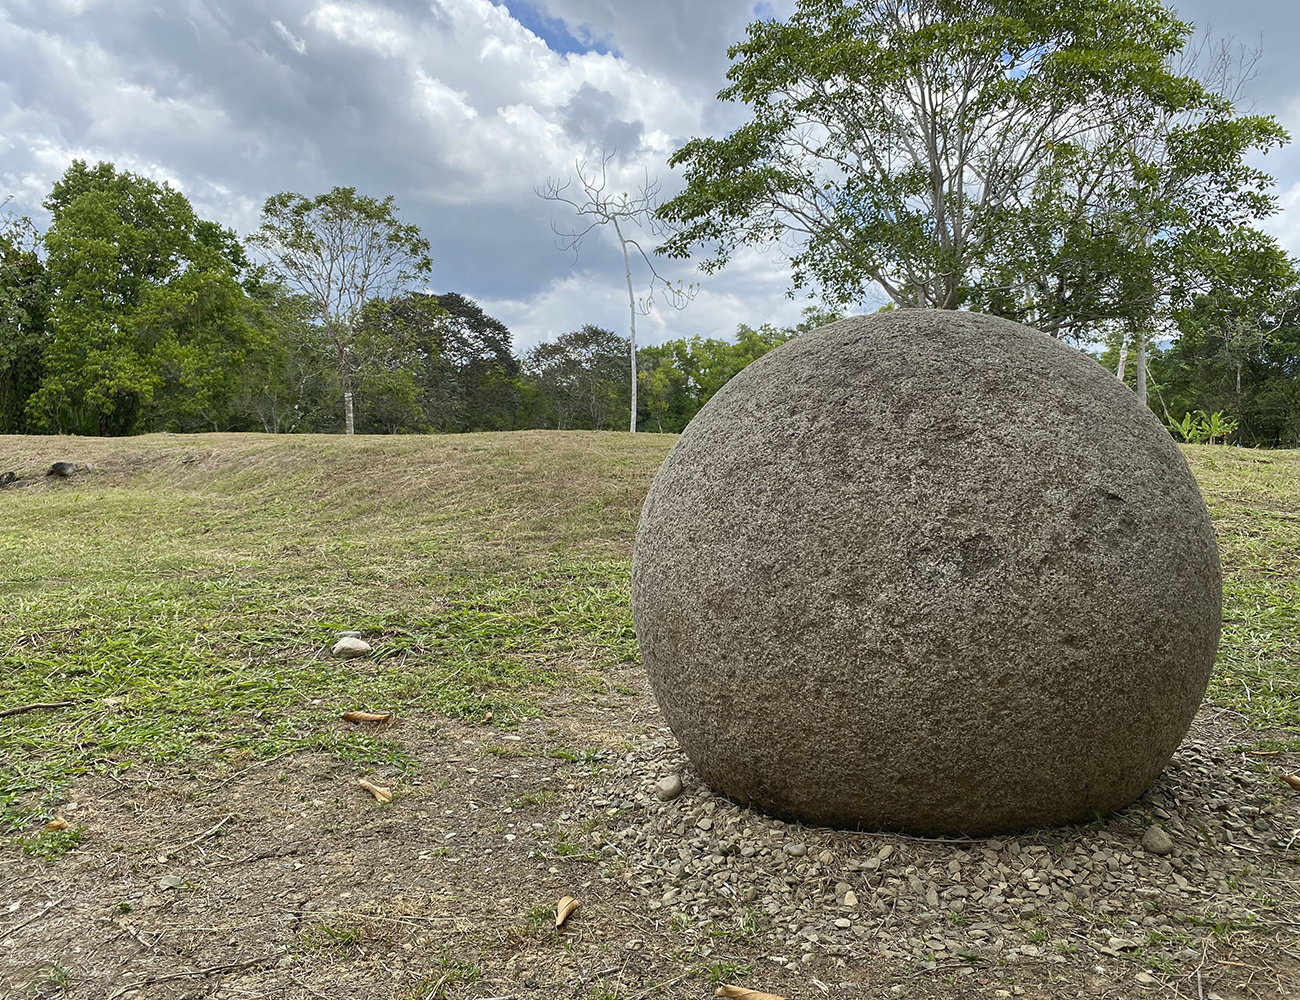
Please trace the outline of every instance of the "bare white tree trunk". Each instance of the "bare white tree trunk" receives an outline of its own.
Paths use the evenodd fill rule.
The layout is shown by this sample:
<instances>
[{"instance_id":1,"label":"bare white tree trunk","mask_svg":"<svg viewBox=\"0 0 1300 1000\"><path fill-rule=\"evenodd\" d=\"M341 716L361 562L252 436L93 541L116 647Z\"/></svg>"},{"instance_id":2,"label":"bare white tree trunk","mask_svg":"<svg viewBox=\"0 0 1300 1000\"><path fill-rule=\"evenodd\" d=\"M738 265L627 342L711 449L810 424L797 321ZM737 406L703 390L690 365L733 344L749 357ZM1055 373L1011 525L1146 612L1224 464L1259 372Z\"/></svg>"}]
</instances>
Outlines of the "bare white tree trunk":
<instances>
[{"instance_id":1,"label":"bare white tree trunk","mask_svg":"<svg viewBox=\"0 0 1300 1000\"><path fill-rule=\"evenodd\" d=\"M636 351L636 332L635 325L636 307L627 244L623 237L617 219L613 219L615 231L619 239L625 262L625 272L629 299L630 321L630 363L631 367L630 424L630 433L635 433L637 413L637 374Z\"/></svg>"},{"instance_id":2,"label":"bare white tree trunk","mask_svg":"<svg viewBox=\"0 0 1300 1000\"><path fill-rule=\"evenodd\" d=\"M1124 331L1122 335L1117 372L1117 378L1122 383L1125 379L1126 367L1129 349L1129 343L1130 335L1128 331Z\"/></svg>"},{"instance_id":3,"label":"bare white tree trunk","mask_svg":"<svg viewBox=\"0 0 1300 1000\"><path fill-rule=\"evenodd\" d=\"M1134 334L1135 374L1137 383L1136 390L1139 401L1145 406L1148 402L1146 357L1145 344L1145 330L1140 327Z\"/></svg>"}]
</instances>

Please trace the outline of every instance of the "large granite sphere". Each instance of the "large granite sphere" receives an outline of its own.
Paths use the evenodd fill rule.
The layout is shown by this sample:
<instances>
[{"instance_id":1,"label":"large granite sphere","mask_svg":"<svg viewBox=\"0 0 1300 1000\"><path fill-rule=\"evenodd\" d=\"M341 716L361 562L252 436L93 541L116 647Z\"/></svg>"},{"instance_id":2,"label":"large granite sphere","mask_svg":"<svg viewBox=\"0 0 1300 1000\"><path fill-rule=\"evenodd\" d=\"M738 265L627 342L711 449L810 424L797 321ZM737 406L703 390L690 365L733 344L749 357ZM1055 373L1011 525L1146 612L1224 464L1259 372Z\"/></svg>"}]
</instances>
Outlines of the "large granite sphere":
<instances>
[{"instance_id":1,"label":"large granite sphere","mask_svg":"<svg viewBox=\"0 0 1300 1000\"><path fill-rule=\"evenodd\" d=\"M793 340L746 368L702 409L676 443L650 488L637 533L633 569L633 614L643 659L663 714L700 776L728 797L783 817L839 827L978 835L1087 820L1123 807L1142 793L1172 757L1203 697L1217 648L1221 613L1221 572L1213 527L1185 459L1157 419L1094 360L1043 334L998 318L961 312L901 311L845 320Z\"/></svg>"}]
</instances>

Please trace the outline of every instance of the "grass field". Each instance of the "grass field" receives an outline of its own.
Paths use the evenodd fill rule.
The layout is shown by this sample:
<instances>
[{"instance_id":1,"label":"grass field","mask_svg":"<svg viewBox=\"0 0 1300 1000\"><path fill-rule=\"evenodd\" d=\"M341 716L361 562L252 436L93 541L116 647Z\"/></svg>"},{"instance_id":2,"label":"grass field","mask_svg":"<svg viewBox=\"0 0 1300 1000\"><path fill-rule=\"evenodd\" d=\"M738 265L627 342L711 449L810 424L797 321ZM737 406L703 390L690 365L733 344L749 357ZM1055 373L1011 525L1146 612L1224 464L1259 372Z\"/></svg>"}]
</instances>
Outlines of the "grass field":
<instances>
[{"instance_id":1,"label":"grass field","mask_svg":"<svg viewBox=\"0 0 1300 1000\"><path fill-rule=\"evenodd\" d=\"M452 437L355 438L216 435L110 440L11 438L0 441L0 470L36 477L56 458L96 465L75 480L0 491L0 706L71 701L71 707L0 721L0 828L13 835L46 818L61 789L80 774L151 762L191 772L214 771L295 749L323 749L356 762L400 760L399 748L371 735L330 733L320 725L338 702L493 721L504 728L535 710L534 692L558 684L600 684L600 666L637 660L628 602L629 550L642 498L672 438L598 433L527 433ZM1300 732L1300 453L1201 447L1186 449L1218 529L1225 571L1225 629L1211 702L1242 713L1267 734L1260 748L1296 747ZM376 656L382 668L365 673L317 655L342 628L386 637Z\"/></svg>"},{"instance_id":2,"label":"grass field","mask_svg":"<svg viewBox=\"0 0 1300 1000\"><path fill-rule=\"evenodd\" d=\"M0 992L11 982L22 997L99 996L172 997L175 982L226 983L219 995L473 1000L537 982L544 996L628 1000L710 994L716 983L755 975L795 997L808 981L768 962L776 932L753 908L666 921L629 907L638 873L610 839L637 807L613 804L620 762L664 744L638 662L628 591L631 546L641 502L672 437L578 432L383 438L158 435L127 440L0 438L0 469L23 477L0 496L0 709L55 703L0 720L0 898L14 894L7 922L0 907ZM1217 527L1225 571L1224 635L1208 699L1237 746L1214 766L1244 763L1255 786L1238 786L1259 816L1290 807L1275 770L1300 748L1300 453L1186 448ZM1134 971L1195 997L1202 972L1224 998L1290 997L1300 976L1290 844L1265 858L1214 844L1205 825L1206 866L1228 911L1150 903L1145 951L1086 950L1134 933L1121 912L1067 907L1075 935L1030 923L1006 933L1034 947L1051 941L1074 978L1100 996ZM1066 996L1061 964L1014 965L961 949L953 961L849 967L886 997L902 982L918 1000ZM1149 817L1043 836L1030 852L1131 848ZM951 871L948 845L860 837L852 851L890 850L904 874ZM323 655L339 631L356 629L377 645L372 658L342 662ZM546 927L559 894L583 895L577 930L563 934ZM342 709L396 712L395 727L346 726ZM42 474L56 459L95 465L65 482ZM396 791L387 805L356 791L363 774ZM43 828L58 813L73 821L62 831ZM1167 957L1191 943L1196 963ZM970 922L952 912L947 934Z\"/></svg>"},{"instance_id":3,"label":"grass field","mask_svg":"<svg viewBox=\"0 0 1300 1000\"><path fill-rule=\"evenodd\" d=\"M148 437L121 441L12 438L0 441L0 469L37 477L59 457L97 466L84 476L0 493L0 707L72 700L72 707L0 721L0 829L15 833L46 817L61 788L81 774L150 762L193 772L217 770L294 749L325 749L354 761L391 760L402 751L370 735L320 733L340 702L408 713L427 711L506 726L535 710L531 692L560 683L599 684L599 665L637 658L628 603L628 558L640 502L671 441L667 437L579 433L420 438ZM374 671L361 671L316 655L344 628L384 636Z\"/></svg>"}]
</instances>

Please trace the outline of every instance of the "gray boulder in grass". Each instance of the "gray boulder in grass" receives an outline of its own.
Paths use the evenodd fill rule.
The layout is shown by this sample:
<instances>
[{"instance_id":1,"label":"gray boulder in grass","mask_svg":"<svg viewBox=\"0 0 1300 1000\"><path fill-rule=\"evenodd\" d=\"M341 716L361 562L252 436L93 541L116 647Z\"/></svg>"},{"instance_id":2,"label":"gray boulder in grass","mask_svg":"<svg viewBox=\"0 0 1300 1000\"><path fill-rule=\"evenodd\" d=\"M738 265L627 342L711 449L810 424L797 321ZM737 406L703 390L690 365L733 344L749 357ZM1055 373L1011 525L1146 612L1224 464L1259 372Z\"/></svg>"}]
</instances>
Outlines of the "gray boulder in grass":
<instances>
[{"instance_id":1,"label":"gray boulder in grass","mask_svg":"<svg viewBox=\"0 0 1300 1000\"><path fill-rule=\"evenodd\" d=\"M1213 528L1186 460L1155 416L1094 359L1027 327L986 315L916 310L851 318L792 340L742 371L702 409L676 443L650 489L637 531L633 567L633 613L642 656L662 712L700 776L732 799L804 823L929 834L985 834L1086 820L1132 803L1166 766L1201 702L1217 649L1221 612L1221 572Z\"/></svg>"}]
</instances>

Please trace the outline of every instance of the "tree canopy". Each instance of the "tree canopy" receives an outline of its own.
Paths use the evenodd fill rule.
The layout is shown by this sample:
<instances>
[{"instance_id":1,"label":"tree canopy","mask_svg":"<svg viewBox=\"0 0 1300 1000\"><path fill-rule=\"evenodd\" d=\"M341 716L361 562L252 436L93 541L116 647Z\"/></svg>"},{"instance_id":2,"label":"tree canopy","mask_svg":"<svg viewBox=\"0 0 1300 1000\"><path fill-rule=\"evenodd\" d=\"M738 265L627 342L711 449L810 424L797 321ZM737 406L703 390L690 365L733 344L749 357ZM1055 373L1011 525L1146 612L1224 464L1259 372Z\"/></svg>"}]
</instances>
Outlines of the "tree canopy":
<instances>
[{"instance_id":1,"label":"tree canopy","mask_svg":"<svg viewBox=\"0 0 1300 1000\"><path fill-rule=\"evenodd\" d=\"M53 221L44 238L50 287L49 336L43 355L41 385L27 402L27 418L40 429L81 433L130 433L166 397L174 410L214 429L236 390L238 373L250 353L262 346L245 310L246 298L239 280L248 266L239 241L232 231L197 217L185 196L169 187L102 163L93 168L74 160L46 202Z\"/></svg>"},{"instance_id":2,"label":"tree canopy","mask_svg":"<svg viewBox=\"0 0 1300 1000\"><path fill-rule=\"evenodd\" d=\"M261 227L248 241L270 255L272 270L281 281L315 305L333 347L343 394L346 434L354 433L353 380L356 374L355 341L363 312L372 298L392 296L431 271L430 245L417 226L399 222L393 196L378 199L358 194L353 187L337 187L313 198L287 191L269 197L263 206Z\"/></svg>"},{"instance_id":3,"label":"tree canopy","mask_svg":"<svg viewBox=\"0 0 1300 1000\"><path fill-rule=\"evenodd\" d=\"M747 105L751 119L723 139L692 138L670 160L686 169L687 188L659 211L677 230L663 250L678 257L708 247L707 270L723 267L742 246L777 244L788 250L795 287L816 286L831 300L857 302L876 284L898 305L954 308L968 304L1029 316L1048 329L1098 322L1151 301L1153 281L1163 293L1223 233L1271 211L1267 175L1245 166L1244 154L1282 143L1286 135L1272 118L1236 114L1230 100L1174 66L1191 29L1157 0L800 0L791 19L753 22L744 41L729 49L732 65L720 100Z\"/></svg>"}]
</instances>

